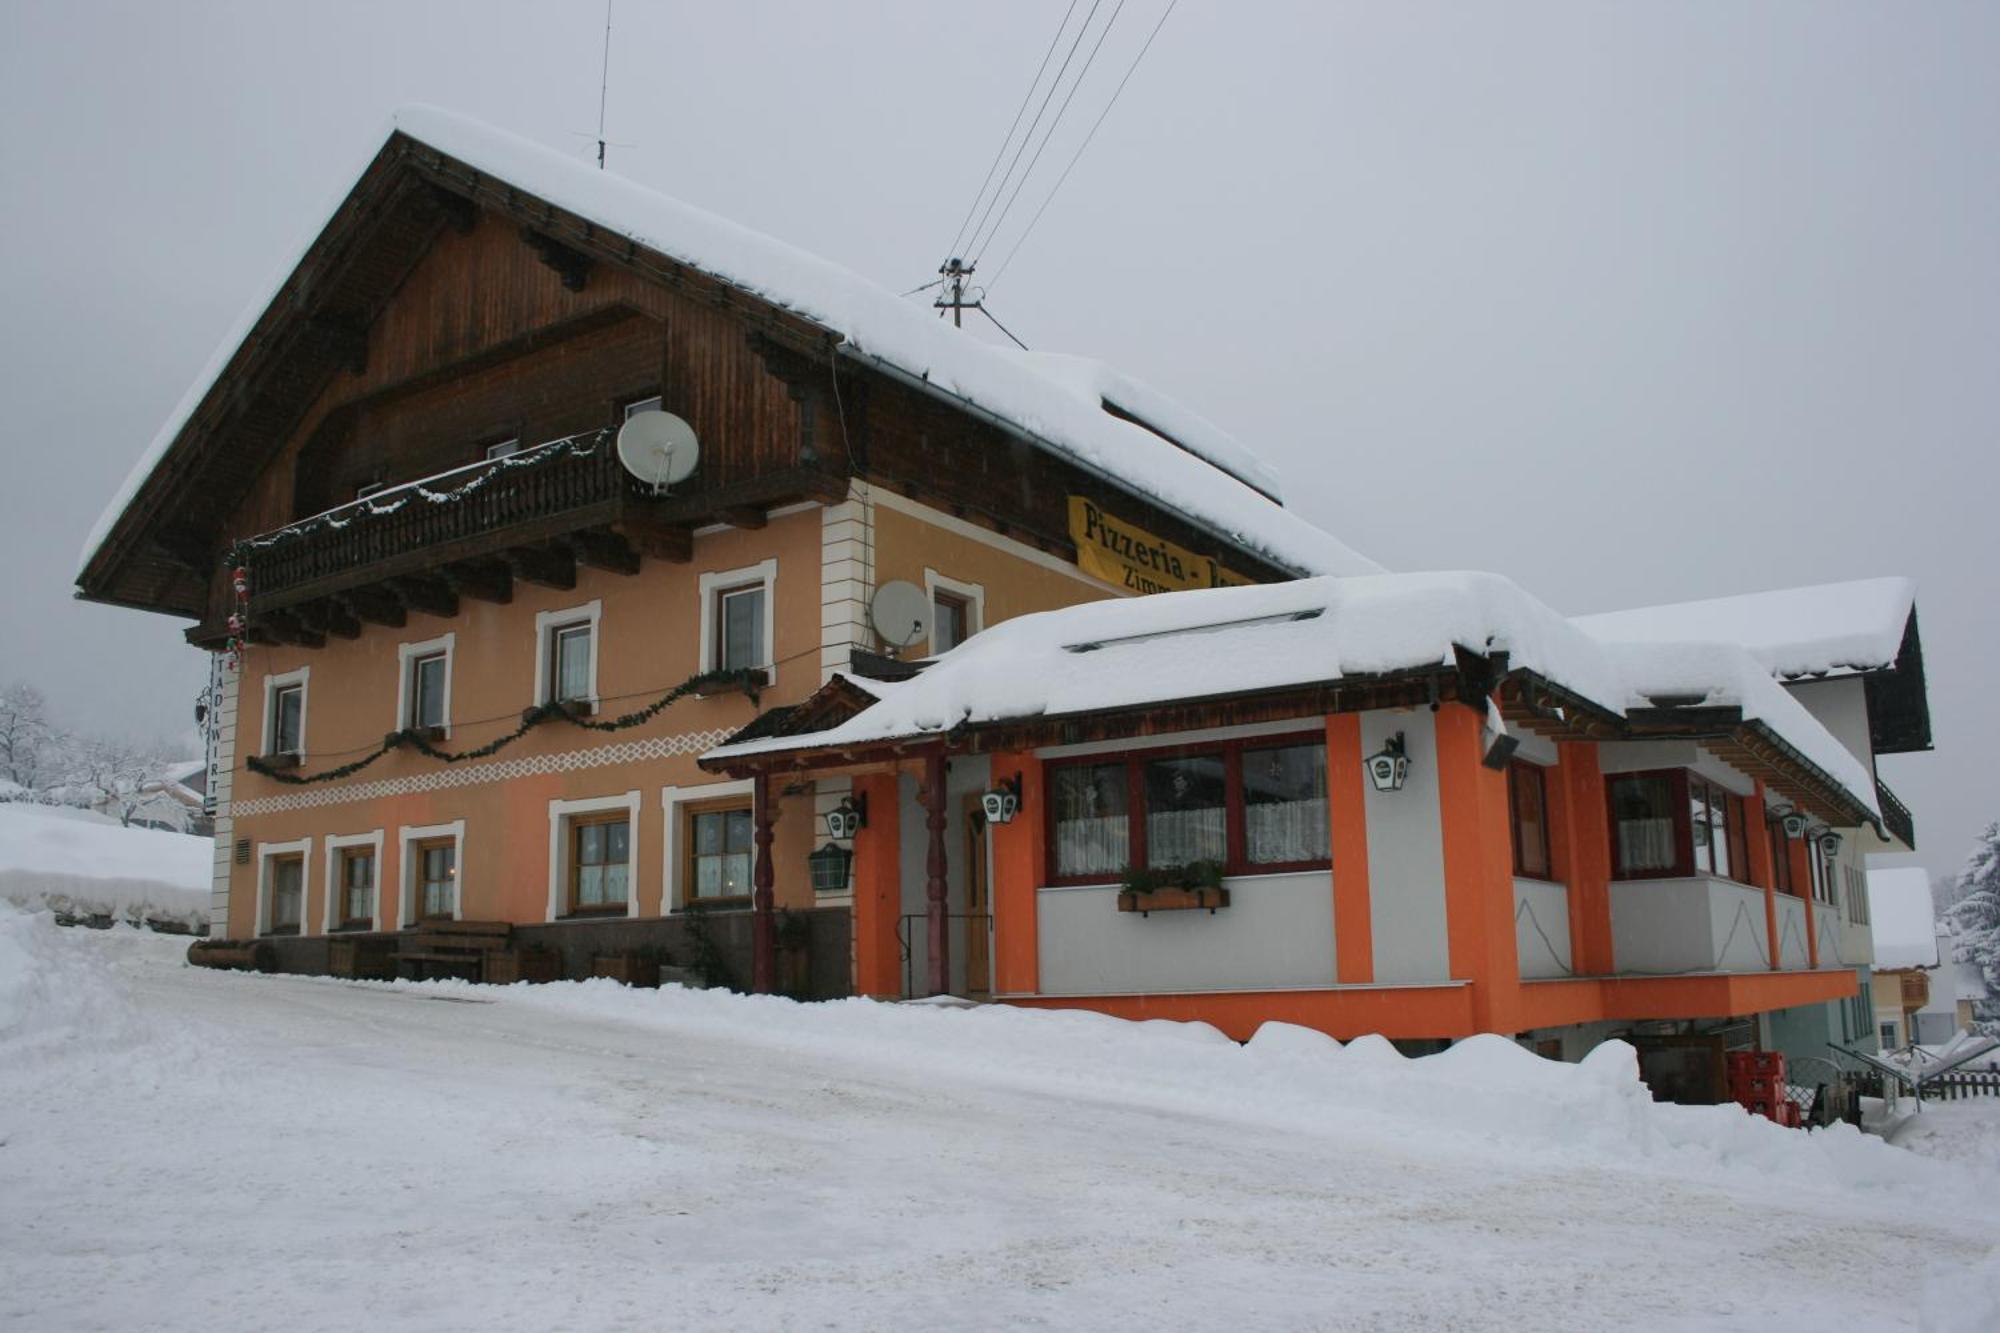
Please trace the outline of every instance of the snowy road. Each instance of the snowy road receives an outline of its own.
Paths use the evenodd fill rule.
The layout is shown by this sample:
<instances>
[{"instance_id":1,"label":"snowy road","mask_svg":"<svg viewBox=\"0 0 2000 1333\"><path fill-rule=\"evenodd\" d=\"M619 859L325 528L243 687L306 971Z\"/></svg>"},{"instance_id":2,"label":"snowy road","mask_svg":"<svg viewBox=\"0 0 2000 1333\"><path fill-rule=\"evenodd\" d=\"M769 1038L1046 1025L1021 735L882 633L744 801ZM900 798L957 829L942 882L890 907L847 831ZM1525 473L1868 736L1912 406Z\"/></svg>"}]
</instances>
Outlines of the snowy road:
<instances>
[{"instance_id":1,"label":"snowy road","mask_svg":"<svg viewBox=\"0 0 2000 1333\"><path fill-rule=\"evenodd\" d=\"M184 968L166 942L48 931L64 988L44 1005L83 1036L18 1045L0 1065L0 1322L22 1328L947 1328L1723 1328L1908 1326L1913 1303L1870 1276L1973 1265L1992 1242L1994 1218L1965 1207L1920 1209L1883 1188L1805 1169L1684 1168L1674 1153L1626 1166L1579 1124L1575 1152L1528 1132L1430 1133L1392 1108L1353 1112L1265 1094L1276 1058L1182 1035L1044 1018L616 992L606 984L480 992L221 975ZM1464 1121L1480 1108L1429 1107L1426 1115ZM1242 1065L1233 1089L1211 1082Z\"/></svg>"}]
</instances>

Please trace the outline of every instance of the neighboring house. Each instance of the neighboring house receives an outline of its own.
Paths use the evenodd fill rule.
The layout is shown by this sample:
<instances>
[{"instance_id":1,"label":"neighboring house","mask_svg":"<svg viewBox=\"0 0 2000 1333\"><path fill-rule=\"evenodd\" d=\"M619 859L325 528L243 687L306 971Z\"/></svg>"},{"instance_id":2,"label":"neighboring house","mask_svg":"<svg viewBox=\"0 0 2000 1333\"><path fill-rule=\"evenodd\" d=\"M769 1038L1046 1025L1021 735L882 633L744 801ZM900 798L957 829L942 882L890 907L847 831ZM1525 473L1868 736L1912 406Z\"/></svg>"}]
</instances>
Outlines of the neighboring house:
<instances>
[{"instance_id":1,"label":"neighboring house","mask_svg":"<svg viewBox=\"0 0 2000 1333\"><path fill-rule=\"evenodd\" d=\"M1949 959L1948 949L1940 950L1941 930L1937 920L1928 872L1916 866L1869 871L1868 890L1874 909L1875 960L1872 985L1880 1047L1885 1051L1913 1044L1927 1045L1945 1042L1957 1028L1952 978L1941 975L1941 959Z\"/></svg>"},{"instance_id":2,"label":"neighboring house","mask_svg":"<svg viewBox=\"0 0 2000 1333\"><path fill-rule=\"evenodd\" d=\"M91 802L90 809L119 819L130 826L193 834L205 837L213 834L213 822L203 808L207 766L201 761L191 761L170 771L166 777L141 784L134 800L101 796Z\"/></svg>"},{"instance_id":3,"label":"neighboring house","mask_svg":"<svg viewBox=\"0 0 2000 1333\"><path fill-rule=\"evenodd\" d=\"M1378 567L1283 508L1272 470L1216 428L1148 387L1093 362L995 348L831 264L504 133L442 112L408 112L277 290L259 299L158 437L90 540L78 586L83 597L189 618L188 639L224 662L216 697L216 934L277 936L282 965L307 967L326 955L283 937L399 928L433 916L530 924L584 976L598 951L695 949L683 914L701 906L738 979L768 984L768 952L748 947L785 907L814 935L814 994L849 990L847 892L814 893L807 860L845 782L768 792L703 774L694 759L765 710L801 701L870 652L921 657L1022 613L1154 589L1372 572ZM664 412L685 420L701 445L694 471L661 492L622 467L613 438L626 421ZM892 581L922 590L929 636L877 636L870 603ZM754 831L773 827L769 879L756 883ZM697 679L695 694L648 709Z\"/></svg>"}]
</instances>

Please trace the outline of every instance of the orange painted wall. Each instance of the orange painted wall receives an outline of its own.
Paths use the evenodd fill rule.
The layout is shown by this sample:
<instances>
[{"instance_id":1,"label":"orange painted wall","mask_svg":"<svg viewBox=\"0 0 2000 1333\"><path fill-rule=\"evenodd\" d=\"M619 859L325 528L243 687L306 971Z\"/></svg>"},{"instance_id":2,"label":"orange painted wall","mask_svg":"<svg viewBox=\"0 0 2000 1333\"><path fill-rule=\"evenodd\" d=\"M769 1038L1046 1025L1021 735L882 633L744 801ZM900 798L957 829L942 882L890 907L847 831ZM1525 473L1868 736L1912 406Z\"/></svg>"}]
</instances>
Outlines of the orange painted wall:
<instances>
[{"instance_id":1,"label":"orange painted wall","mask_svg":"<svg viewBox=\"0 0 2000 1333\"><path fill-rule=\"evenodd\" d=\"M1574 969L1582 975L1603 975L1615 970L1609 887L1612 872L1608 804L1596 744L1588 742L1564 742L1559 745L1559 767L1555 770L1560 796L1564 874L1569 890L1572 956Z\"/></svg>"},{"instance_id":2,"label":"orange painted wall","mask_svg":"<svg viewBox=\"0 0 2000 1333\"><path fill-rule=\"evenodd\" d=\"M1011 823L992 827L994 978L995 994L1024 994L1038 990L1038 889L1046 880L1046 793L1041 762L1028 755L994 755L991 771L996 784L1012 776L1021 780L1021 810Z\"/></svg>"},{"instance_id":3,"label":"orange painted wall","mask_svg":"<svg viewBox=\"0 0 2000 1333\"><path fill-rule=\"evenodd\" d=\"M1445 704L1435 716L1438 783L1450 966L1453 979L1472 982L1473 1015L1477 1030L1513 1031L1514 1000L1520 985L1515 931L1511 835L1505 774L1483 765L1483 718L1471 707L1456 702Z\"/></svg>"},{"instance_id":4,"label":"orange painted wall","mask_svg":"<svg viewBox=\"0 0 2000 1333\"><path fill-rule=\"evenodd\" d=\"M867 800L867 825L855 836L853 876L853 923L855 935L855 989L858 994L887 998L901 997L900 951L896 928L900 911L900 816L897 779L894 774L855 777L854 792Z\"/></svg>"},{"instance_id":5,"label":"orange painted wall","mask_svg":"<svg viewBox=\"0 0 2000 1333\"><path fill-rule=\"evenodd\" d=\"M398 920L398 829L467 820L460 876L463 915L469 919L543 920L547 917L549 801L641 793L633 884L642 917L661 913L666 824L659 789L716 784L694 762L701 749L755 717L758 708L740 694L679 701L641 728L601 734L553 722L534 728L486 764L576 754L580 761L557 772L478 782L472 764L457 770L411 751L392 752L344 783L312 788L290 787L247 771L242 761L262 745L265 677L309 666L305 773L320 771L374 749L397 724L398 645L454 633L449 749L470 749L514 728L534 696L537 612L568 609L601 599L598 676L601 720L642 706L699 670L699 575L778 560L773 629L776 685L762 696L763 707L801 699L819 685L820 518L816 510L780 517L758 531L731 530L700 536L686 565L647 559L635 577L579 568L576 588L564 592L518 583L510 605L466 600L452 620L412 613L405 629L366 625L356 640L329 639L325 647L252 646L246 654L240 692L233 798L238 807L233 836L253 842L251 865L232 867L228 933L245 937L255 930L259 844L314 838L304 933L320 932L325 904L323 838L385 830L383 865L377 868L386 921ZM813 846L812 800L807 796L781 799L777 829L778 905L806 909L814 900L803 859ZM245 816L242 803L340 790L356 791L364 797ZM593 764L583 754L650 739L680 752ZM447 785L423 791L381 795L383 781L414 781L447 772Z\"/></svg>"}]
</instances>

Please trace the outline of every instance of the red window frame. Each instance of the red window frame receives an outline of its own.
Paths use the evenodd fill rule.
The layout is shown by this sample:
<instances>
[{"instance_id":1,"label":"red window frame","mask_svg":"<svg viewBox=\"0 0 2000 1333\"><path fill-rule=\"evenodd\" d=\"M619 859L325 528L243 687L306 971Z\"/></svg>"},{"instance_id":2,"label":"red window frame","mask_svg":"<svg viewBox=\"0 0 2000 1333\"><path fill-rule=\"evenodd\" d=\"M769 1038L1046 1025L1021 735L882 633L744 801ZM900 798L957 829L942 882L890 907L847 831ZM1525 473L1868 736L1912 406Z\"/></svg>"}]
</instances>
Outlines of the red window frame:
<instances>
[{"instance_id":1,"label":"red window frame","mask_svg":"<svg viewBox=\"0 0 2000 1333\"><path fill-rule=\"evenodd\" d=\"M1545 771L1541 766L1516 760L1508 767L1508 790L1514 874L1520 877L1555 882L1550 833L1550 812ZM1523 783L1532 783L1539 800L1539 852L1542 866L1539 870L1529 869L1524 825L1520 815L1520 794Z\"/></svg>"},{"instance_id":2,"label":"red window frame","mask_svg":"<svg viewBox=\"0 0 2000 1333\"><path fill-rule=\"evenodd\" d=\"M1285 862L1248 862L1242 760L1243 752L1303 745L1326 745L1326 732L1318 730L1178 745L1103 752L1048 761L1044 769L1044 781L1052 792L1057 772L1070 768L1123 765L1127 792L1128 846L1127 867L1146 866L1144 768L1147 763L1165 759L1219 756L1224 763L1226 852L1223 873L1231 877L1331 869L1331 857ZM1057 873L1057 802L1052 798L1044 801L1044 834L1049 886L1084 886L1118 882L1117 872L1065 876ZM1333 777L1328 773L1329 804Z\"/></svg>"},{"instance_id":3,"label":"red window frame","mask_svg":"<svg viewBox=\"0 0 2000 1333\"><path fill-rule=\"evenodd\" d=\"M1703 874L1753 886L1747 854L1747 835L1743 825L1747 802L1741 796L1731 793L1709 778L1685 768L1630 771L1606 775L1607 827L1614 880L1685 878ZM1628 871L1623 867L1617 831L1618 823L1616 805L1612 795L1619 780L1664 779L1669 783L1676 852L1674 865L1669 869ZM1699 782L1723 804L1729 824L1727 848L1732 863L1728 874L1695 869L1691 814L1691 783Z\"/></svg>"}]
</instances>

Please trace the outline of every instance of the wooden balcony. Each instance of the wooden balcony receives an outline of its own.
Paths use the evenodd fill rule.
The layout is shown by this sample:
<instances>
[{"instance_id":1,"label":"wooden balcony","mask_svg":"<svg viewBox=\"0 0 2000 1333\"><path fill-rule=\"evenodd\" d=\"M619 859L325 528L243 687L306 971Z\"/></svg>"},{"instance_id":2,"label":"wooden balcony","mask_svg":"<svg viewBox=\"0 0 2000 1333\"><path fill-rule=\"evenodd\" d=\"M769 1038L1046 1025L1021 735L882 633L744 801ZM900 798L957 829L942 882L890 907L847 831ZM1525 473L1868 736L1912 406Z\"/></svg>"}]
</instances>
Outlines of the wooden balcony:
<instances>
[{"instance_id":1,"label":"wooden balcony","mask_svg":"<svg viewBox=\"0 0 2000 1333\"><path fill-rule=\"evenodd\" d=\"M1908 849L1915 850L1914 822L1910 809L1877 777L1876 784L1877 804L1882 816L1882 822L1885 832Z\"/></svg>"},{"instance_id":2,"label":"wooden balcony","mask_svg":"<svg viewBox=\"0 0 2000 1333\"><path fill-rule=\"evenodd\" d=\"M705 488L699 475L669 495L655 496L623 470L616 457L611 431L553 441L503 459L486 461L383 491L248 539L238 547L238 558L249 573L249 634L254 640L319 645L327 635L355 638L364 622L402 626L409 611L455 616L461 597L509 602L515 580L563 589L574 587L578 565L635 575L646 557L685 563L691 556L693 528L711 520L761 527L766 508L800 499L838 500L846 480L823 466L795 468ZM190 641L211 646L227 636L226 622L213 620L187 632Z\"/></svg>"}]
</instances>

